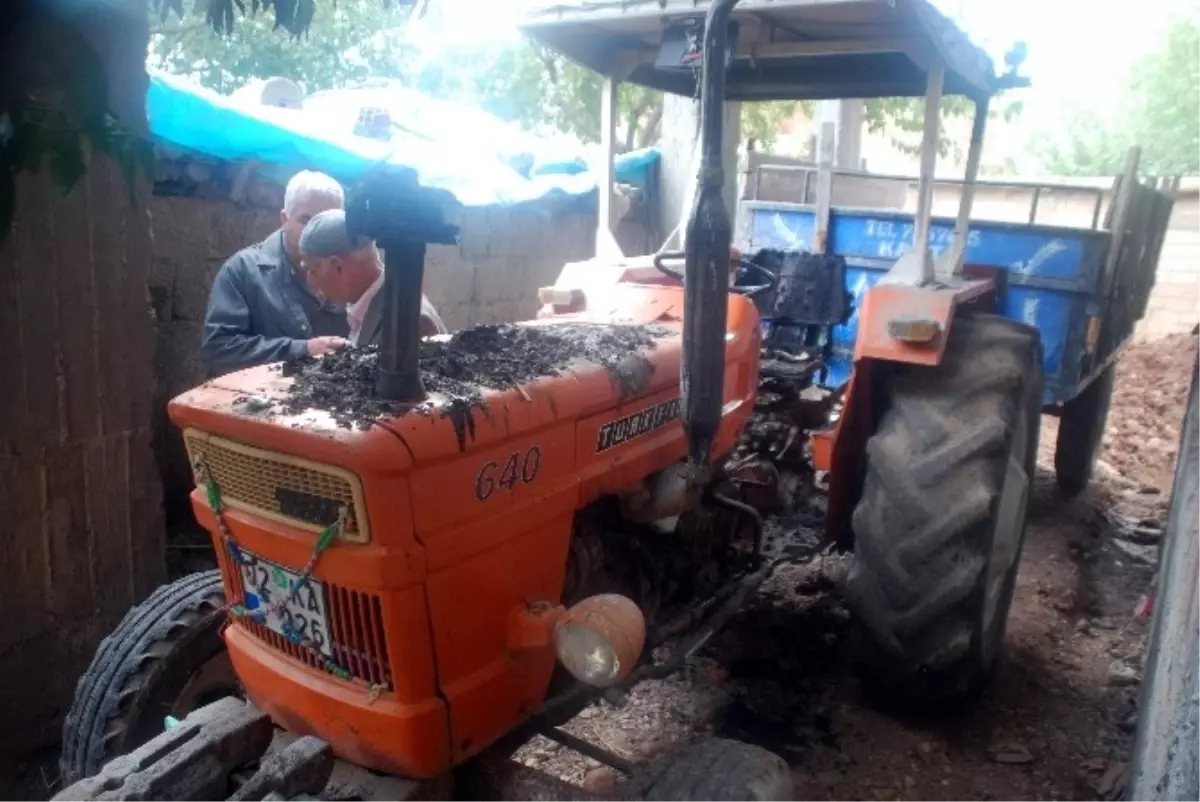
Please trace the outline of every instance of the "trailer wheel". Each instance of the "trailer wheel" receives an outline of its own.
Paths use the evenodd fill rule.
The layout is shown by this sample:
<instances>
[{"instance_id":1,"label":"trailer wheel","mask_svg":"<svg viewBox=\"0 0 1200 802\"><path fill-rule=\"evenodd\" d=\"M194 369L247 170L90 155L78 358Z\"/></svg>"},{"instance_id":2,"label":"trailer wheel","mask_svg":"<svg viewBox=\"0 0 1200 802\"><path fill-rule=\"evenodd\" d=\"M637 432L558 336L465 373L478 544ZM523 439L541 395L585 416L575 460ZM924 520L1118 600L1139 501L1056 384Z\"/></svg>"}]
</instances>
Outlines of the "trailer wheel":
<instances>
[{"instance_id":1,"label":"trailer wheel","mask_svg":"<svg viewBox=\"0 0 1200 802\"><path fill-rule=\"evenodd\" d=\"M877 700L893 704L943 707L970 700L986 685L1001 649L1024 537L1029 486L1035 470L1042 386L1042 360L1039 336L1034 328L990 314L955 319L941 365L932 368L900 367L880 388L886 404L876 432L867 442L867 468L863 494L852 518L856 555L848 580L848 599L856 618L857 661L868 690Z\"/></svg>"},{"instance_id":2,"label":"trailer wheel","mask_svg":"<svg viewBox=\"0 0 1200 802\"><path fill-rule=\"evenodd\" d=\"M696 743L667 759L635 794L635 798L650 800L791 800L795 794L789 766L778 756L760 747L728 739L710 738Z\"/></svg>"},{"instance_id":3,"label":"trailer wheel","mask_svg":"<svg viewBox=\"0 0 1200 802\"><path fill-rule=\"evenodd\" d=\"M150 597L129 611L113 633L102 641L92 662L76 686L75 697L64 724L60 767L64 786L97 773L110 759L135 749L162 732L166 715L182 718L192 710L240 690L220 633L225 621L225 595L218 570L192 574L157 589Z\"/></svg>"},{"instance_id":4,"label":"trailer wheel","mask_svg":"<svg viewBox=\"0 0 1200 802\"><path fill-rule=\"evenodd\" d=\"M1072 496L1082 492L1088 485L1100 452L1115 382L1116 368L1113 362L1075 398L1062 406L1054 459L1057 483L1065 494Z\"/></svg>"}]
</instances>

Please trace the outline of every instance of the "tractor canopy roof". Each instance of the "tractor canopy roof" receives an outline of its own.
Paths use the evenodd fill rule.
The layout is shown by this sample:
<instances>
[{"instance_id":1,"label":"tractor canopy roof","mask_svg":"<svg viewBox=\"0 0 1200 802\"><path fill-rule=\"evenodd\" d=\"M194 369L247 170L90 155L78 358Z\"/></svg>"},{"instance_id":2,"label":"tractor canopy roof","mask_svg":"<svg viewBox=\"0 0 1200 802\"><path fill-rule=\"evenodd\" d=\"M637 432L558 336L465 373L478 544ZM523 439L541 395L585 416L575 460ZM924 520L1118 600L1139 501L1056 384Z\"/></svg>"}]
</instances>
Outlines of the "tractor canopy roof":
<instances>
[{"instance_id":1,"label":"tractor canopy roof","mask_svg":"<svg viewBox=\"0 0 1200 802\"><path fill-rule=\"evenodd\" d=\"M926 92L927 66L940 61L945 67L944 92L981 100L1007 88L1028 84L1013 71L997 76L989 57L952 22L925 0L741 0L733 10L731 24L732 58L727 75L728 100L828 99L921 96ZM561 0L532 10L520 24L524 33L538 42L599 73L667 92L688 96L696 95L697 42L709 4L706 0Z\"/></svg>"}]
</instances>

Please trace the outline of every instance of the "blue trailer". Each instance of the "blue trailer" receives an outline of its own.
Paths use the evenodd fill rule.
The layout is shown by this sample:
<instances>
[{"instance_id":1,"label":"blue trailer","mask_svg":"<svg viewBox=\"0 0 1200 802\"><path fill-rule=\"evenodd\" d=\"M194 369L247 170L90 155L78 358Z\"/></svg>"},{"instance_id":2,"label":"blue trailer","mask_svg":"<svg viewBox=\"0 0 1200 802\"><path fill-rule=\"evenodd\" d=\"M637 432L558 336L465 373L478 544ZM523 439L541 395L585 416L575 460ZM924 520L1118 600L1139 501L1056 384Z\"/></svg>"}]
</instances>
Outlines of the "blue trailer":
<instances>
[{"instance_id":1,"label":"blue trailer","mask_svg":"<svg viewBox=\"0 0 1200 802\"><path fill-rule=\"evenodd\" d=\"M1171 193L1121 177L1115 180L1110 202L1105 206L1106 191L1094 186L977 181L975 186L1028 191L1031 202L1028 223L971 220L963 260L967 270L983 268L1000 271L998 313L1036 328L1042 342L1044 412L1063 418L1056 455L1059 483L1067 493L1079 492L1087 482L1096 459L1113 384L1114 366L1144 313L1172 206ZM847 318L830 329L829 356L820 382L830 390L843 386L852 376L861 302L869 289L879 283L914 239L915 215L892 209L830 207L823 227L820 203L758 199L764 171L785 171L803 178L799 194L806 196L822 168L764 164L755 167L739 210L738 247L750 256L764 249L811 252L819 245L818 229L825 228L824 251L845 260L844 285L850 302ZM1038 199L1052 193L1072 193L1094 198L1091 224L1083 228L1036 223ZM930 250L939 257L953 241L955 220L934 217L929 228ZM832 181L842 176L877 181L916 182L912 179L830 169ZM769 333L773 322L764 315L764 332Z\"/></svg>"}]
</instances>

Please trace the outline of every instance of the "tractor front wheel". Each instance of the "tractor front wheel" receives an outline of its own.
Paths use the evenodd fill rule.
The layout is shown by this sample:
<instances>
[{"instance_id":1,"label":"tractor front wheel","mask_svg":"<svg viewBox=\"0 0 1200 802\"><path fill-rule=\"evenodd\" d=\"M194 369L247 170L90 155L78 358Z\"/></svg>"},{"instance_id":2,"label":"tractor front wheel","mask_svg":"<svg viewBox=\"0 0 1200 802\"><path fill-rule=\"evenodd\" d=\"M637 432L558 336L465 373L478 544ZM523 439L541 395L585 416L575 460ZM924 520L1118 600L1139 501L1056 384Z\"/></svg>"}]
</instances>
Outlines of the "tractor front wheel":
<instances>
[{"instance_id":1,"label":"tractor front wheel","mask_svg":"<svg viewBox=\"0 0 1200 802\"><path fill-rule=\"evenodd\" d=\"M136 749L163 731L166 715L181 719L195 709L240 690L220 633L226 621L225 596L218 570L192 574L161 587L131 611L101 644L88 669L78 682L73 703L65 720L60 765L64 786L97 773L110 759Z\"/></svg>"},{"instance_id":2,"label":"tractor front wheel","mask_svg":"<svg viewBox=\"0 0 1200 802\"><path fill-rule=\"evenodd\" d=\"M880 701L924 708L954 705L974 697L988 681L1002 646L1025 531L1027 500L1036 462L1043 366L1038 331L1002 317L980 315L955 319L941 364L935 367L900 367L883 381L884 411L867 446L867 469L862 496L852 518L856 557L848 579L848 599L856 618L858 662L869 691Z\"/></svg>"}]
</instances>

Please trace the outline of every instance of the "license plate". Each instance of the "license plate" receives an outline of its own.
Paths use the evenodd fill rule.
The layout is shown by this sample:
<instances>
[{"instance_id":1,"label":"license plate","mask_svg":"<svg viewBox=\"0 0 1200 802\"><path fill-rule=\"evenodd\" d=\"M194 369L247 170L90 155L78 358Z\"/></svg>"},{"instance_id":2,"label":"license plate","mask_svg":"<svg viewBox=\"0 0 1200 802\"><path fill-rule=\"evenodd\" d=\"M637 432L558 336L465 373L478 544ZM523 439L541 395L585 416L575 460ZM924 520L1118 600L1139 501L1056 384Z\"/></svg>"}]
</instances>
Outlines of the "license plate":
<instances>
[{"instance_id":1,"label":"license plate","mask_svg":"<svg viewBox=\"0 0 1200 802\"><path fill-rule=\"evenodd\" d=\"M259 619L264 626L290 640L292 632L299 636L302 642L314 647L328 657L332 656L323 585L309 576L294 594L290 591L300 580L299 574L243 550L241 569L245 596L244 605L248 614L254 617L260 612L265 613L265 619ZM282 606L276 606L279 601L283 602Z\"/></svg>"}]
</instances>

